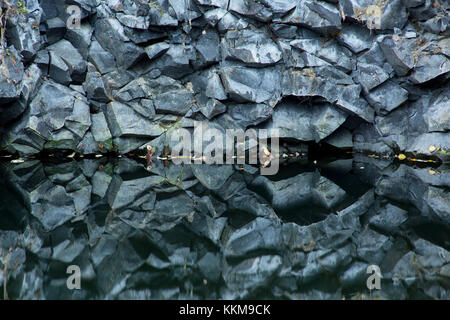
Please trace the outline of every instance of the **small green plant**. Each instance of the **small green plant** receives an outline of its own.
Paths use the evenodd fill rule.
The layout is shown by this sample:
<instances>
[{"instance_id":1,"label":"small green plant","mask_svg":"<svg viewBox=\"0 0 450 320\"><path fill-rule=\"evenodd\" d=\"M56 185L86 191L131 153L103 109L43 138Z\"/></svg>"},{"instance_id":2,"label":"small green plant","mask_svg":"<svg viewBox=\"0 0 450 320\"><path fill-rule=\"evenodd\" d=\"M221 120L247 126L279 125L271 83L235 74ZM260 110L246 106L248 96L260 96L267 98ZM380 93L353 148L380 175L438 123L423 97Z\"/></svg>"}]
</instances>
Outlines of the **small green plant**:
<instances>
[{"instance_id":1,"label":"small green plant","mask_svg":"<svg viewBox=\"0 0 450 320\"><path fill-rule=\"evenodd\" d=\"M18 12L21 14L26 14L28 13L28 9L27 9L25 4L24 1L25 0L18 0L17 5Z\"/></svg>"},{"instance_id":2,"label":"small green plant","mask_svg":"<svg viewBox=\"0 0 450 320\"><path fill-rule=\"evenodd\" d=\"M158 10L161 17L164 15L164 11L163 9L157 0L151 0L148 2L148 6L152 9Z\"/></svg>"}]
</instances>

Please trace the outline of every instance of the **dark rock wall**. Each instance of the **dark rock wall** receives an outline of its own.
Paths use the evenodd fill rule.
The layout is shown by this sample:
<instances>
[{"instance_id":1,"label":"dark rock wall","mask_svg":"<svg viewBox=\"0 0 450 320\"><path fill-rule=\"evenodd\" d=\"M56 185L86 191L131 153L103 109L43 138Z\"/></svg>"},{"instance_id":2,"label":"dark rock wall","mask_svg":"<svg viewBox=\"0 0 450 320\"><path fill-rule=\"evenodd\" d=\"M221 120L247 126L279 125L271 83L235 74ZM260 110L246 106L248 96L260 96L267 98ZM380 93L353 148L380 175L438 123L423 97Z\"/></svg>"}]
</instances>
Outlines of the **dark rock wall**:
<instances>
[{"instance_id":1,"label":"dark rock wall","mask_svg":"<svg viewBox=\"0 0 450 320\"><path fill-rule=\"evenodd\" d=\"M167 134L180 127L191 128L195 119L217 129L258 127L279 129L281 137L293 142L324 142L337 147L394 155L403 154L435 156L445 160L449 154L450 75L449 4L442 0L339 0L331 1L253 0L41 0L2 0L0 80L0 149L23 156L58 149L94 154L113 151L123 154L150 144L160 152L170 142ZM285 169L274 179L258 175L255 166L174 165L155 162L151 168L125 157L93 159L52 164L32 160L21 163L2 163L0 174L0 263L10 265L6 274L0 272L0 284L6 280L11 298L348 298L449 298L449 167L426 168L408 167L390 159L371 159L357 155L353 158L288 174ZM82 267L83 289L73 294L66 289L66 265L76 264ZM365 284L369 264L381 265L384 290L368 294ZM67 27L71 4L80 8L81 22L79 28Z\"/></svg>"},{"instance_id":2,"label":"dark rock wall","mask_svg":"<svg viewBox=\"0 0 450 320\"><path fill-rule=\"evenodd\" d=\"M283 137L306 141L325 141L336 146L353 146L358 152L366 150L394 155L400 152L447 157L450 149L449 126L450 105L448 80L450 72L449 2L441 0L339 0L334 1L290 0L265 1L247 0L66 0L1 0L3 45L0 72L0 107L1 149L23 155L35 154L48 149L64 149L90 154L114 150L122 154L138 148L158 137L175 124L191 128L194 120L209 120L221 128L258 126L279 128ZM78 29L73 27L67 9L71 4L80 8L81 23Z\"/></svg>"}]
</instances>

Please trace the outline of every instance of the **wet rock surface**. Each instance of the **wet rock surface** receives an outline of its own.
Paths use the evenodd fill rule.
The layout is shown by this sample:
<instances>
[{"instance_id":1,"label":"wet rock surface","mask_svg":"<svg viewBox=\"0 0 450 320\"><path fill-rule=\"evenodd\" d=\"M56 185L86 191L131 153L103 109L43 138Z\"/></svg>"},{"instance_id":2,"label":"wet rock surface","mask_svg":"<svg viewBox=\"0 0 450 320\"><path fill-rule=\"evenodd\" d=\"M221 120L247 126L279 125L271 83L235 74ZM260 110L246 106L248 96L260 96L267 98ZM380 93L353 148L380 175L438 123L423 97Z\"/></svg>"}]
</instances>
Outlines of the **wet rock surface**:
<instances>
[{"instance_id":1,"label":"wet rock surface","mask_svg":"<svg viewBox=\"0 0 450 320\"><path fill-rule=\"evenodd\" d=\"M440 1L365 1L355 0L321 1L302 0L294 1L138 1L29 1L2 2L4 32L0 73L0 149L23 156L55 150L67 150L82 154L99 153L98 142L108 144L107 151L124 154L144 146L182 118L187 119L218 121L220 117L231 117L239 127L281 127L284 138L317 143L329 140L334 132L350 132L357 151L395 154L404 153L447 160L448 149L448 76L450 72L448 30L448 3ZM90 118L106 118L106 128L113 136L99 138L97 123L80 118L80 109L90 113ZM387 125L398 114L409 115L401 131ZM80 7L80 21L73 20L66 10L70 4ZM60 123L51 123L35 109L37 105L57 119ZM66 96L72 96L82 103L69 102ZM61 107L67 103L75 107ZM49 87L57 91L50 94ZM226 124L223 129L234 128Z\"/></svg>"},{"instance_id":2,"label":"wet rock surface","mask_svg":"<svg viewBox=\"0 0 450 320\"><path fill-rule=\"evenodd\" d=\"M27 299L44 298L150 298L154 299L317 298L449 298L449 181L447 164L450 158L450 94L449 5L447 1L357 0L276 0L99 1L13 0L1 1L0 84L0 155L28 161L1 162L0 231L0 266L9 265L6 273L0 267L0 284L7 283L10 297ZM169 162L140 163L127 156L151 146L156 158L174 145L169 136L181 127L192 130L194 120L219 131L240 128L280 129L285 154L309 154L312 161L317 146L355 154L334 163L322 163L281 169L276 177L259 176L256 166L175 165ZM70 263L81 266L84 288L73 293L65 288L65 269ZM374 264L381 266L383 290L369 293L365 285L367 266ZM66 163L38 162L40 156L66 157ZM80 21L70 20L69 4L80 7Z\"/></svg>"},{"instance_id":3,"label":"wet rock surface","mask_svg":"<svg viewBox=\"0 0 450 320\"><path fill-rule=\"evenodd\" d=\"M450 286L448 270L450 259L448 191L450 184L448 167L429 168L409 167L396 161L379 161L361 156L351 160L314 164L287 166L278 175L270 178L237 170L230 166L182 165L156 165L148 172L145 164L128 159L97 159L50 164L33 161L15 164L5 162L1 163L0 234L0 263L10 262L6 273L0 272L1 284L6 276L8 296L14 299L227 299L247 298L320 299L352 299L371 298L394 299L447 299ZM82 290L71 291L66 288L66 267L74 264L81 267ZM382 274L381 289L369 291L366 286L368 265L379 265ZM226 196L223 189L234 183L234 191Z\"/></svg>"}]
</instances>

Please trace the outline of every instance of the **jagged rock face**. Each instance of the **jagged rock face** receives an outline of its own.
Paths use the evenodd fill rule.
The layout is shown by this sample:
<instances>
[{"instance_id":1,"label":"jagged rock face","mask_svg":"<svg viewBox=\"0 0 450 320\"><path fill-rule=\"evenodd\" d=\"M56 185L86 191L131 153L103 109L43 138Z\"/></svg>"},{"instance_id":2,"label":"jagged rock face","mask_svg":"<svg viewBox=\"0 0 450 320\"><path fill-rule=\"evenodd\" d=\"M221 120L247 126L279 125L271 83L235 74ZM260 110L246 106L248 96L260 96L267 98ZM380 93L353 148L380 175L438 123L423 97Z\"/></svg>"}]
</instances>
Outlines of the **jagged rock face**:
<instances>
[{"instance_id":1,"label":"jagged rock face","mask_svg":"<svg viewBox=\"0 0 450 320\"><path fill-rule=\"evenodd\" d=\"M150 168L125 157L94 159L49 166L34 160L5 166L0 183L0 266L9 258L10 271L5 275L0 267L0 286L7 280L11 297L28 299L39 298L221 298L366 298L367 266L380 264L383 274L383 290L374 295L383 298L449 298L449 168L410 168L382 157L403 153L414 158L424 156L448 161L450 154L450 54L448 2L427 0L125 0L11 0L1 3L0 86L0 155L7 153L29 156L62 150L84 155L127 154L153 147L157 156L175 144L171 137L180 128L192 130L194 121L222 133L227 129L279 129L280 136L301 154L309 143L381 154L379 161L356 157L320 167L320 172L310 167L273 178L258 176L255 166L168 165L157 161ZM83 278L94 286L70 294L59 274L66 264L80 265ZM79 26L75 11L66 10L73 5L79 8Z\"/></svg>"},{"instance_id":2,"label":"jagged rock face","mask_svg":"<svg viewBox=\"0 0 450 320\"><path fill-rule=\"evenodd\" d=\"M110 150L125 153L141 147L164 132L157 127L166 128L186 119L205 120L223 123L218 118L229 117L240 127L282 127L282 137L302 141L330 141L333 132L349 131L359 151L384 152L425 152L427 144L443 149L448 148L448 97L449 53L447 3L433 5L432 1L368 0L313 1L309 0L285 1L201 1L197 0L181 1L76 1L30 0L26 1L10 1L10 8L3 4L5 32L0 71L0 124L3 134L0 145L2 149L27 155L54 148L68 149L81 153L99 153L98 140ZM90 118L106 118L106 130L112 137L99 138L92 121L78 119L81 106L65 107L58 111L57 97L37 98L37 93L56 83L65 87L64 94L77 95L89 108ZM30 107L37 104L44 110L48 110L59 119L63 113L67 125L50 126L54 132L47 132L48 118L38 116ZM397 114L415 114L401 130L387 125ZM70 4L78 7L81 20L74 26L73 13L66 10ZM361 126L348 126L343 120L350 116L358 118ZM80 121L82 129L72 130L69 126ZM433 156L445 158L443 154L434 152ZM375 134L362 133L371 129Z\"/></svg>"},{"instance_id":3,"label":"jagged rock face","mask_svg":"<svg viewBox=\"0 0 450 320\"><path fill-rule=\"evenodd\" d=\"M9 297L13 299L194 299L280 298L285 299L358 299L362 298L403 299L421 298L448 299L450 254L448 250L449 206L448 200L449 176L447 167L436 168L432 175L428 169L413 168L387 160L383 162L363 157L324 164L319 170L311 168L272 179L228 166L185 165L181 166L156 164L148 173L143 164L124 158L109 161L105 158L44 165L36 160L20 164L0 163L0 186L4 191L0 197L0 262L10 262L7 274L0 272L0 284L6 278ZM79 265L81 270L81 290L67 290L64 275L59 271L69 265ZM379 265L382 275L381 290L369 290L366 286L368 265Z\"/></svg>"},{"instance_id":4,"label":"jagged rock face","mask_svg":"<svg viewBox=\"0 0 450 320\"><path fill-rule=\"evenodd\" d=\"M295 102L282 102L274 110L272 117L267 123L266 129L274 129L276 128L280 130L279 136L282 138L293 138L304 141L319 141L328 136L338 128L346 119L349 114L328 104L319 104L312 106L307 106L299 104Z\"/></svg>"}]
</instances>

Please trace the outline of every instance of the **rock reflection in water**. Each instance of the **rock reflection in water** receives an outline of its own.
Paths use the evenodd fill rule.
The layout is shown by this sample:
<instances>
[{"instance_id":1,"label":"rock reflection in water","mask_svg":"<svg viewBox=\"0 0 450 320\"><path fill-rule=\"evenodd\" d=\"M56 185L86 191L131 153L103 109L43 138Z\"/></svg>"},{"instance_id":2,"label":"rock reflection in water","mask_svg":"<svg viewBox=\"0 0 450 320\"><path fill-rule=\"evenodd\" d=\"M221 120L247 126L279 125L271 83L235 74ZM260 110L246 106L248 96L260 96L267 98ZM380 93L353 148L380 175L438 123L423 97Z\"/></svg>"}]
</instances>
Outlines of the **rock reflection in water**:
<instances>
[{"instance_id":1,"label":"rock reflection in water","mask_svg":"<svg viewBox=\"0 0 450 320\"><path fill-rule=\"evenodd\" d=\"M449 197L450 173L447 167L421 169L357 156L351 159L319 165L292 166L282 169L276 177L260 176L255 167L191 165L180 166L157 164L148 172L143 164L124 158L109 162L105 159L52 164L30 161L19 164L2 163L0 183L0 263L8 265L6 274L0 271L0 284L6 282L10 299L231 299L244 298L319 299L382 298L395 299L418 298L450 299L450 212ZM369 291L366 286L367 266L379 265L383 276L381 290ZM82 289L70 291L66 286L68 265L80 265L82 276Z\"/></svg>"}]
</instances>

